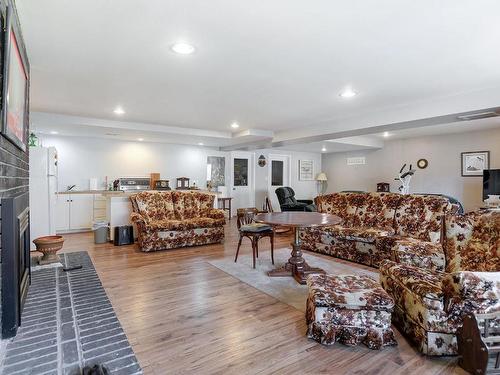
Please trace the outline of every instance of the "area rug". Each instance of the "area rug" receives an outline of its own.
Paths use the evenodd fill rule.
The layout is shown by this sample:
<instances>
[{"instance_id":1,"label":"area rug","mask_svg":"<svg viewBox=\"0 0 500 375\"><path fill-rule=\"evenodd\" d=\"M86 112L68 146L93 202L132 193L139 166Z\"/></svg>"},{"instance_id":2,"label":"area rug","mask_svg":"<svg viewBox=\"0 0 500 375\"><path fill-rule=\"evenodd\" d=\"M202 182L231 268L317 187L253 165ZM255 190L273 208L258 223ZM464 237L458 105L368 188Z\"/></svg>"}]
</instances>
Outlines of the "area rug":
<instances>
[{"instance_id":1,"label":"area rug","mask_svg":"<svg viewBox=\"0 0 500 375\"><path fill-rule=\"evenodd\" d=\"M0 370L0 374L80 374L83 367L104 364L112 374L143 374L140 366L102 285L91 260L87 252L77 252L60 255L61 264L67 267L81 264L82 268L65 272L61 266L35 268L32 272L32 281L22 315L22 322L17 334L7 345L5 357Z\"/></svg>"},{"instance_id":2,"label":"area rug","mask_svg":"<svg viewBox=\"0 0 500 375\"><path fill-rule=\"evenodd\" d=\"M270 257L270 251L266 249L261 249L259 253L259 257L256 262L256 268L252 269L252 258L251 254L240 254L236 264L233 257L227 257L220 259L208 261L208 263L227 273L245 283L301 311L305 311L307 294L307 286L298 284L292 277L268 277L267 272L278 266L285 264L290 256L291 248L282 248L274 251L275 266L272 265ZM323 256L308 253L303 256L310 266L323 268L328 274L344 274L367 275L372 277L378 281L378 272L372 269L349 262L336 259L331 257Z\"/></svg>"}]
</instances>

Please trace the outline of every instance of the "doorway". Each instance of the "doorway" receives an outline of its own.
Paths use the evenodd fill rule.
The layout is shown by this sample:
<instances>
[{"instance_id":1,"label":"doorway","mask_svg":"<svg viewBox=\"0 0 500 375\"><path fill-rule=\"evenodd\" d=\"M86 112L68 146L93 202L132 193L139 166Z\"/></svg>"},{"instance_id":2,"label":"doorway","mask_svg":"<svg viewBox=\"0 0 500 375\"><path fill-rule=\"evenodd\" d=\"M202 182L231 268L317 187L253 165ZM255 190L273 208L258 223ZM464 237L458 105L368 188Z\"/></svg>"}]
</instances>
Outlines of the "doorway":
<instances>
[{"instance_id":1,"label":"doorway","mask_svg":"<svg viewBox=\"0 0 500 375\"><path fill-rule=\"evenodd\" d=\"M280 187L286 186L290 186L291 184L290 178L291 174L291 170L290 155L276 155L270 154L268 158L269 162L268 175L268 197L270 198L272 206L275 211L280 211L279 207L280 207L275 190Z\"/></svg>"},{"instance_id":2,"label":"doorway","mask_svg":"<svg viewBox=\"0 0 500 375\"><path fill-rule=\"evenodd\" d=\"M255 192L254 157L253 153L247 152L231 152L231 190L230 195L232 198L232 211L231 215L234 216L237 208L255 207Z\"/></svg>"}]
</instances>

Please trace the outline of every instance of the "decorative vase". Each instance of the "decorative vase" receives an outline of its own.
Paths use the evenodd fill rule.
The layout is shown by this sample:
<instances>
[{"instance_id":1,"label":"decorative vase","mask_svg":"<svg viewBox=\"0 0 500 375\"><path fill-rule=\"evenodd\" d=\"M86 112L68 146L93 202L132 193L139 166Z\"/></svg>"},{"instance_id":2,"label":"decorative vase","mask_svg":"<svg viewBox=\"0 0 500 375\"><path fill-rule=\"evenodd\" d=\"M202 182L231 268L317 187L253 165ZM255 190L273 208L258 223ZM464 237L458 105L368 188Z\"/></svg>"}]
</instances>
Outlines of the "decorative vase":
<instances>
[{"instance_id":1,"label":"decorative vase","mask_svg":"<svg viewBox=\"0 0 500 375\"><path fill-rule=\"evenodd\" d=\"M59 260L57 256L57 252L63 247L64 239L61 235L55 235L53 236L48 236L40 237L32 241L36 245L36 250L42 253L43 255L39 261L40 265L48 264L52 263L59 262Z\"/></svg>"}]
</instances>

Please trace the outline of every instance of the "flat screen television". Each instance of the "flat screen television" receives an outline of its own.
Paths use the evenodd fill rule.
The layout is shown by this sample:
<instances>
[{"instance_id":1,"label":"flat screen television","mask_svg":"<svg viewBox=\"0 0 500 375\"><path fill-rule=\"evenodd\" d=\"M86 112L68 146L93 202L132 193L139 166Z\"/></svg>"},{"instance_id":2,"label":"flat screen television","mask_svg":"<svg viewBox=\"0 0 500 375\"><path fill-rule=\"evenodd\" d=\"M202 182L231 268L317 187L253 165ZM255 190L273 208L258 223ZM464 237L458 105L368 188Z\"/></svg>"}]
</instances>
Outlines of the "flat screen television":
<instances>
[{"instance_id":1,"label":"flat screen television","mask_svg":"<svg viewBox=\"0 0 500 375\"><path fill-rule=\"evenodd\" d=\"M489 195L500 195L500 169L491 169L483 171L483 200L487 199Z\"/></svg>"}]
</instances>

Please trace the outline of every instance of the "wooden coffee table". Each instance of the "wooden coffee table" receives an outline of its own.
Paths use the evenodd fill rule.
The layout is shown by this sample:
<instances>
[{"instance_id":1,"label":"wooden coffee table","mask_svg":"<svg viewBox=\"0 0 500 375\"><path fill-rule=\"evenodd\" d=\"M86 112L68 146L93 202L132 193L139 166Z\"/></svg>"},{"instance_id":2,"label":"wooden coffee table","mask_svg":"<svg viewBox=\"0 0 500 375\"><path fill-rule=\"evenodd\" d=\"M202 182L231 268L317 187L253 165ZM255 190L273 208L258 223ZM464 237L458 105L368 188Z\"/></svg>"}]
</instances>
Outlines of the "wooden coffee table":
<instances>
[{"instance_id":1,"label":"wooden coffee table","mask_svg":"<svg viewBox=\"0 0 500 375\"><path fill-rule=\"evenodd\" d=\"M271 277L293 276L298 283L305 284L308 275L314 273L325 273L323 269L310 267L302 256L302 252L300 248L301 242L299 236L299 232L301 228L318 227L336 225L342 221L340 217L333 215L323 213L311 212L278 212L274 213L262 213L255 216L253 221L268 224L272 226L286 226L294 228L295 238L293 243L291 243L292 248L291 255L287 263L283 266L273 270L267 274Z\"/></svg>"}]
</instances>

